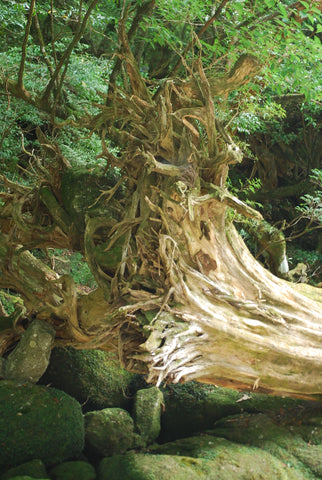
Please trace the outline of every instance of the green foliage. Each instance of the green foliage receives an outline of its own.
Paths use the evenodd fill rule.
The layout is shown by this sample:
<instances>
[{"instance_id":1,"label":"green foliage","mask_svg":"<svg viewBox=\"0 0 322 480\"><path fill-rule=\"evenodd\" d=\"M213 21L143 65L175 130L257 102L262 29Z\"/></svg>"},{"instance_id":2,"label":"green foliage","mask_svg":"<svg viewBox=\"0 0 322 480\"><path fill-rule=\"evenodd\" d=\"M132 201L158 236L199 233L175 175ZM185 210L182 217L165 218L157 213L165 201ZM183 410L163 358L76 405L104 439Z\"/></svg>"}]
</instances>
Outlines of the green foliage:
<instances>
[{"instance_id":1,"label":"green foliage","mask_svg":"<svg viewBox=\"0 0 322 480\"><path fill-rule=\"evenodd\" d=\"M14 40L19 41L22 36L25 24L25 16L28 5L28 2L22 2L18 0L12 0L9 2L1 2L0 15L0 45L4 46L9 43L13 42Z\"/></svg>"},{"instance_id":2,"label":"green foliage","mask_svg":"<svg viewBox=\"0 0 322 480\"><path fill-rule=\"evenodd\" d=\"M306 273L308 277L308 283L315 285L322 281L322 253L315 250L306 250L299 247L293 243L288 246L287 251L288 258L290 269L294 268L300 263L304 264L308 267Z\"/></svg>"},{"instance_id":3,"label":"green foliage","mask_svg":"<svg viewBox=\"0 0 322 480\"><path fill-rule=\"evenodd\" d=\"M263 130L264 126L264 124L258 116L253 113L245 111L246 112L241 112L235 120L232 126L236 126L238 132L243 133L245 133L249 135L256 132L257 131Z\"/></svg>"},{"instance_id":4,"label":"green foliage","mask_svg":"<svg viewBox=\"0 0 322 480\"><path fill-rule=\"evenodd\" d=\"M93 289L97 287L96 282L91 272L83 255L79 252L71 252L70 250L49 248L47 251L47 255L43 250L33 250L32 252L34 256L41 259L41 260L60 274L69 273L77 285ZM60 259L63 263L62 271L58 265Z\"/></svg>"},{"instance_id":5,"label":"green foliage","mask_svg":"<svg viewBox=\"0 0 322 480\"><path fill-rule=\"evenodd\" d=\"M234 117L231 123L231 127L235 129L240 133L243 133L249 135L259 132L265 132L268 123L275 122L279 125L281 120L285 118L286 112L280 104L269 98L264 102L260 101L260 96L262 96L262 92L258 92L258 96L251 95L250 97L246 97L242 103L239 102L239 108L240 112Z\"/></svg>"},{"instance_id":6,"label":"green foliage","mask_svg":"<svg viewBox=\"0 0 322 480\"><path fill-rule=\"evenodd\" d=\"M99 111L93 107L93 102L99 102L101 98L98 92L106 90L108 76L110 72L110 64L104 59L99 59L93 56L88 55L85 50L86 46L82 46L75 49L71 56L68 70L65 78L64 91L65 101L75 115L78 110L79 114L84 114L84 105L86 105L88 112L92 114ZM38 45L31 44L27 47L24 80L25 88L35 94L42 91L46 86L50 78L49 72L47 67L42 61L42 56L40 48ZM20 63L21 51L21 47L11 47L0 53L0 62L2 75L13 77L17 77ZM56 54L62 54L66 47L65 43L61 41L55 43ZM54 64L54 59L49 57L52 63Z\"/></svg>"},{"instance_id":7,"label":"green foliage","mask_svg":"<svg viewBox=\"0 0 322 480\"><path fill-rule=\"evenodd\" d=\"M12 175L17 172L17 165L24 155L22 151L22 137L24 140L24 146L26 150L30 152L39 145L35 138L35 129L37 125L41 127L46 123L43 115L30 105L18 99L12 98L0 97L0 108L3 113L0 119L0 158L2 162L2 172Z\"/></svg>"},{"instance_id":8,"label":"green foliage","mask_svg":"<svg viewBox=\"0 0 322 480\"><path fill-rule=\"evenodd\" d=\"M285 42L285 47L288 53L286 57L282 54L282 50L278 55L280 61L277 68L270 69L267 75L272 79L267 91L273 95L279 95L287 93L299 93L305 96L306 102L312 99L321 100L322 96L322 74L321 69L316 69L316 65L321 62L321 42L318 37L313 40L306 36L300 31L291 39ZM297 47L301 43L301 50Z\"/></svg>"},{"instance_id":9,"label":"green foliage","mask_svg":"<svg viewBox=\"0 0 322 480\"><path fill-rule=\"evenodd\" d=\"M11 295L8 290L0 290L0 301L5 311L8 315L10 315L14 312L15 308L15 303L17 303L18 299L18 297Z\"/></svg>"},{"instance_id":10,"label":"green foliage","mask_svg":"<svg viewBox=\"0 0 322 480\"><path fill-rule=\"evenodd\" d=\"M259 178L256 177L252 179L247 179L243 181L240 177L235 175L231 175L227 181L227 185L231 193L232 193L239 198L252 207L256 209L260 209L264 206L261 203L254 201L249 198L250 197L260 190L261 186L261 182Z\"/></svg>"},{"instance_id":11,"label":"green foliage","mask_svg":"<svg viewBox=\"0 0 322 480\"><path fill-rule=\"evenodd\" d=\"M78 285L87 286L92 289L98 287L92 273L89 268L83 256L78 252L74 252L70 257L71 274L74 280Z\"/></svg>"},{"instance_id":12,"label":"green foliage","mask_svg":"<svg viewBox=\"0 0 322 480\"><path fill-rule=\"evenodd\" d=\"M322 261L322 253L310 250L305 250L292 246L288 248L289 261L292 266L296 266L299 263L304 263L312 266L311 268L317 267Z\"/></svg>"},{"instance_id":13,"label":"green foliage","mask_svg":"<svg viewBox=\"0 0 322 480\"><path fill-rule=\"evenodd\" d=\"M97 284L84 258L81 253L77 252L71 252L66 250L58 249L49 249L49 255L51 259L57 258L61 258L67 260L69 264L70 268L70 274L74 280L77 285L84 286L91 288L91 289L96 288Z\"/></svg>"},{"instance_id":14,"label":"green foliage","mask_svg":"<svg viewBox=\"0 0 322 480\"><path fill-rule=\"evenodd\" d=\"M317 188L313 195L307 194L301 196L301 204L296 207L296 210L300 213L303 218L309 219L310 223L317 223L321 228L322 224L322 170L314 169L310 177L312 182Z\"/></svg>"},{"instance_id":15,"label":"green foliage","mask_svg":"<svg viewBox=\"0 0 322 480\"><path fill-rule=\"evenodd\" d=\"M41 61L41 54L39 45L30 44L27 48L27 54L25 76L25 87L32 92L35 93L42 90L45 86L48 78L47 66ZM12 77L17 77L21 56L21 46L13 46L1 52L0 53L0 62L1 68L0 72L4 75Z\"/></svg>"},{"instance_id":16,"label":"green foliage","mask_svg":"<svg viewBox=\"0 0 322 480\"><path fill-rule=\"evenodd\" d=\"M94 132L91 136L88 131L79 129L71 126L67 129L62 129L58 131L55 140L59 146L63 154L68 158L72 165L76 165L80 166L89 164L92 166L105 166L106 162L100 158L96 158L101 152L101 142L98 136Z\"/></svg>"},{"instance_id":17,"label":"green foliage","mask_svg":"<svg viewBox=\"0 0 322 480\"><path fill-rule=\"evenodd\" d=\"M105 58L99 59L87 54L82 46L82 48L77 49L71 57L69 69L66 78L66 90L68 93L68 98L70 103L80 109L82 105L86 105L89 112L92 113L99 111L93 108L92 104L95 102L101 102L101 98L97 91L106 92L107 83L111 68L109 62L107 62Z\"/></svg>"}]
</instances>

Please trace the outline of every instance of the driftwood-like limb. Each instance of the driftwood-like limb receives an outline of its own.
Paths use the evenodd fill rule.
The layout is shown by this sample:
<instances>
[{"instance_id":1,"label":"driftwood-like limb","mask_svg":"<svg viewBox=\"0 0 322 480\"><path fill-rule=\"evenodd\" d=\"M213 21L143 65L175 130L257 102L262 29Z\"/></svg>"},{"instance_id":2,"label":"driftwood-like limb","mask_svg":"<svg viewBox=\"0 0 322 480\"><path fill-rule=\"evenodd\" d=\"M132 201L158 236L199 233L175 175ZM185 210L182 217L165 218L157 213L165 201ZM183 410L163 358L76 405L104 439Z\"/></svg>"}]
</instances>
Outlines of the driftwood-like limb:
<instances>
[{"instance_id":1,"label":"driftwood-like limb","mask_svg":"<svg viewBox=\"0 0 322 480\"><path fill-rule=\"evenodd\" d=\"M257 211L236 197L231 194L226 190L222 188L212 184L208 185L212 193L197 197L192 202L197 205L204 203L213 202L211 201L216 200L234 209L238 213L248 218L253 218L259 220L263 219L262 215Z\"/></svg>"},{"instance_id":2,"label":"driftwood-like limb","mask_svg":"<svg viewBox=\"0 0 322 480\"><path fill-rule=\"evenodd\" d=\"M233 227L229 227L229 237L220 226L220 217L216 222L217 229L210 228L206 237L192 243L190 239L198 237L197 229L186 215L182 227L182 233L185 237L189 248L190 257L194 257L199 268L192 267L185 263L186 255L171 243L160 249L162 261L168 272L168 277L174 291L173 295L180 306L170 308L169 313L165 313L153 324L151 341L142 345L143 353L137 357L147 362L149 369L149 380L159 383L164 380L177 381L198 380L236 388L256 388L263 392L308 396L322 392L321 374L322 352L320 346L322 338L321 306L322 292L312 287L305 287L314 294L315 301L295 292L291 284L275 277L261 267L251 256L241 241ZM222 283L223 275L231 279L229 283Z\"/></svg>"},{"instance_id":3,"label":"driftwood-like limb","mask_svg":"<svg viewBox=\"0 0 322 480\"><path fill-rule=\"evenodd\" d=\"M141 153L146 160L146 166L147 164L149 170L152 171L165 175L172 177L176 177L180 176L182 172L181 168L175 165L172 165L168 163L162 163L156 160L152 154L148 152L143 152L145 153Z\"/></svg>"},{"instance_id":4,"label":"driftwood-like limb","mask_svg":"<svg viewBox=\"0 0 322 480\"><path fill-rule=\"evenodd\" d=\"M236 61L230 72L226 76L219 78L214 73L214 76L209 75L209 83L212 96L223 96L247 83L259 73L260 69L260 62L254 55L244 54ZM202 98L199 86L195 79L191 79L182 83L181 87L186 96L191 99L202 101Z\"/></svg>"}]
</instances>

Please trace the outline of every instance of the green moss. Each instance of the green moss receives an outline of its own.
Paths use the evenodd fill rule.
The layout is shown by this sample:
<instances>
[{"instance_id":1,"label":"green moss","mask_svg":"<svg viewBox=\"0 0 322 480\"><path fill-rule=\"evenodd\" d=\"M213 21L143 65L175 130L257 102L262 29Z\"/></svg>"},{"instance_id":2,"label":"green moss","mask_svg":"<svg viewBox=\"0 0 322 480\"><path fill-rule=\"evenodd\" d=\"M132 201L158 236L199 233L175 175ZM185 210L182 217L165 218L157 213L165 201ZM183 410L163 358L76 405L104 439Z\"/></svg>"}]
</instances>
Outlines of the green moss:
<instances>
[{"instance_id":1,"label":"green moss","mask_svg":"<svg viewBox=\"0 0 322 480\"><path fill-rule=\"evenodd\" d=\"M202 435L179 440L149 449L154 453L158 453L164 455L181 455L208 460L212 462L213 467L215 472L224 472L217 478L241 478L274 480L279 478L287 480L293 479L306 480L316 478L310 474L309 470L305 470L295 457L292 462L292 459L285 450L280 449L284 456L274 454L254 446L242 445L235 443L223 438L210 435ZM228 472L231 476L225 477Z\"/></svg>"},{"instance_id":2,"label":"green moss","mask_svg":"<svg viewBox=\"0 0 322 480\"><path fill-rule=\"evenodd\" d=\"M185 384L170 385L163 389L165 404L165 411L162 417L162 424L161 441L163 442L192 435L199 432L212 428L217 420L226 416L245 411L251 412L284 411L297 406L306 406L308 402L286 398L268 395L256 394L249 392L245 393L196 382L189 382Z\"/></svg>"},{"instance_id":3,"label":"green moss","mask_svg":"<svg viewBox=\"0 0 322 480\"><path fill-rule=\"evenodd\" d=\"M130 408L130 396L135 385L140 379L140 376L131 374L123 369L118 362L116 355L97 350L78 350L71 348L55 348L52 352L49 366L45 374L41 379L41 384L49 384L64 391L79 401L83 406L84 411L97 410L109 407L115 407Z\"/></svg>"},{"instance_id":4,"label":"green moss","mask_svg":"<svg viewBox=\"0 0 322 480\"><path fill-rule=\"evenodd\" d=\"M122 456L116 456L109 458L104 458L99 465L98 476L99 480L125 480L167 480L171 479L180 480L204 480L209 477L204 476L210 471L201 460L195 460L192 464L192 459L176 458L169 456L138 454L129 454Z\"/></svg>"},{"instance_id":5,"label":"green moss","mask_svg":"<svg viewBox=\"0 0 322 480\"><path fill-rule=\"evenodd\" d=\"M81 452L84 445L84 421L80 405L73 398L58 390L30 384L11 381L0 381L0 468L9 468L36 458L41 459L46 466L58 463Z\"/></svg>"},{"instance_id":6,"label":"green moss","mask_svg":"<svg viewBox=\"0 0 322 480\"><path fill-rule=\"evenodd\" d=\"M24 314L26 310L24 306L23 300L19 297L8 293L0 289L0 302L4 310L8 316L0 316L0 331L7 329L12 328L15 321L19 316Z\"/></svg>"},{"instance_id":7,"label":"green moss","mask_svg":"<svg viewBox=\"0 0 322 480\"><path fill-rule=\"evenodd\" d=\"M71 461L69 462L64 462L54 468L50 471L51 478L54 480L96 480L96 473L94 467L90 464L86 462L82 461Z\"/></svg>"},{"instance_id":8,"label":"green moss","mask_svg":"<svg viewBox=\"0 0 322 480\"><path fill-rule=\"evenodd\" d=\"M217 422L216 427L213 433L239 443L256 446L268 452L278 458L286 464L296 469L306 480L316 478L315 474L320 474L322 469L321 452L322 454L321 444L316 444L321 438L320 427L311 425L300 425L307 421L305 414L301 416L293 411L294 415L293 420L290 415L283 416L277 420L276 419L264 414L253 415L247 414L231 417ZM311 429L312 441L308 437L308 430Z\"/></svg>"},{"instance_id":9,"label":"green moss","mask_svg":"<svg viewBox=\"0 0 322 480\"><path fill-rule=\"evenodd\" d=\"M136 430L147 444L151 443L159 437L161 426L160 420L161 418L161 412L163 401L163 393L156 387L151 387L151 388L140 390L136 393L133 414Z\"/></svg>"},{"instance_id":10,"label":"green moss","mask_svg":"<svg viewBox=\"0 0 322 480\"><path fill-rule=\"evenodd\" d=\"M121 260L122 256L123 246L125 237L123 234L118 240L116 244L108 250L108 252L105 251L109 243L109 242L104 243L97 245L94 249L93 253L96 260L100 266L105 267L109 271L114 270L118 265Z\"/></svg>"},{"instance_id":11,"label":"green moss","mask_svg":"<svg viewBox=\"0 0 322 480\"><path fill-rule=\"evenodd\" d=\"M10 480L34 480L35 477L31 477L26 475L20 475L18 476L10 477ZM43 479L38 479L41 480L47 480L47 477Z\"/></svg>"},{"instance_id":12,"label":"green moss","mask_svg":"<svg viewBox=\"0 0 322 480\"><path fill-rule=\"evenodd\" d=\"M221 443L216 441L218 445L210 445L214 455L212 459L202 458L195 458L179 455L164 455L130 454L103 459L99 466L99 480L121 480L125 479L130 480L167 480L171 479L180 480L239 480L243 479L252 480L306 480L303 476L276 459L266 452L250 447L238 446L226 441Z\"/></svg>"},{"instance_id":13,"label":"green moss","mask_svg":"<svg viewBox=\"0 0 322 480\"><path fill-rule=\"evenodd\" d=\"M31 477L35 479L42 479L49 478L45 466L41 460L36 459L13 468L12 468L4 474L0 476L0 480L8 480L13 478L11 477L22 475L26 476L26 475Z\"/></svg>"},{"instance_id":14,"label":"green moss","mask_svg":"<svg viewBox=\"0 0 322 480\"><path fill-rule=\"evenodd\" d=\"M61 186L61 190L64 207L74 223L79 230L83 230L85 226L85 215L89 214L92 216L107 215L106 209L106 205L104 201L105 197L102 195L102 191L107 191L117 182L117 175L111 171L108 175L104 175L103 170L99 167L93 166L69 169L63 174ZM115 206L115 202L112 198L108 204L108 215L117 217L117 210Z\"/></svg>"},{"instance_id":15,"label":"green moss","mask_svg":"<svg viewBox=\"0 0 322 480\"><path fill-rule=\"evenodd\" d=\"M89 412L85 415L86 443L86 450L90 455L97 456L104 456L122 453L134 447L134 424L132 419L128 412L119 408L109 408L98 411Z\"/></svg>"}]
</instances>

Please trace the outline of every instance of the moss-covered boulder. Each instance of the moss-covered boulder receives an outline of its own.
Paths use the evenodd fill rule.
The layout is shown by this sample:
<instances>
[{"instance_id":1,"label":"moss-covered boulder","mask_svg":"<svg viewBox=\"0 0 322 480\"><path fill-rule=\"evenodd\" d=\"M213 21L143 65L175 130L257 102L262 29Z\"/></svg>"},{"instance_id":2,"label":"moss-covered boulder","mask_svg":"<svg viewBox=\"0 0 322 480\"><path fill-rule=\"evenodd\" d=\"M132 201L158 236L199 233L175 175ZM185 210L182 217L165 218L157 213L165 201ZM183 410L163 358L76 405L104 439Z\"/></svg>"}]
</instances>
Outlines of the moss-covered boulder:
<instances>
[{"instance_id":1,"label":"moss-covered boulder","mask_svg":"<svg viewBox=\"0 0 322 480\"><path fill-rule=\"evenodd\" d=\"M214 433L232 441L249 445L253 445L263 450L268 452L285 463L295 468L299 471L303 473L305 479L318 478L322 478L322 410L318 408L310 410L296 409L286 412L282 412L277 416L265 414L245 414L231 417L218 421L215 428Z\"/></svg>"},{"instance_id":2,"label":"moss-covered boulder","mask_svg":"<svg viewBox=\"0 0 322 480\"><path fill-rule=\"evenodd\" d=\"M98 480L167 480L171 479L180 480L206 480L212 478L206 476L209 472L206 463L201 460L184 457L167 456L163 455L135 454L128 454L124 455L117 455L109 458L105 458L100 462L98 470Z\"/></svg>"},{"instance_id":3,"label":"moss-covered boulder","mask_svg":"<svg viewBox=\"0 0 322 480\"><path fill-rule=\"evenodd\" d=\"M140 376L132 374L126 371L121 367L115 354L105 352L98 350L77 350L71 347L66 348L57 348L53 349L49 365L46 372L39 382L42 384L49 384L56 388L60 389L77 399L83 406L84 412L112 407L130 408L131 403L130 398L142 382Z\"/></svg>"},{"instance_id":4,"label":"moss-covered boulder","mask_svg":"<svg viewBox=\"0 0 322 480\"><path fill-rule=\"evenodd\" d=\"M118 180L112 170L104 174L103 169L93 165L89 167L79 167L67 170L62 174L61 189L62 198L65 209L79 230L85 229L85 215L93 216L106 215L106 206L105 199L102 195L103 190L109 190ZM115 200L112 198L109 203L109 216L118 218L119 212ZM117 195L118 198L121 192L119 188Z\"/></svg>"},{"instance_id":5,"label":"moss-covered boulder","mask_svg":"<svg viewBox=\"0 0 322 480\"><path fill-rule=\"evenodd\" d=\"M155 387L150 387L152 388L138 390L136 393L134 403L133 415L136 431L147 445L151 443L157 439L160 433L161 427L161 414L163 402L164 402L163 395L159 388Z\"/></svg>"},{"instance_id":6,"label":"moss-covered boulder","mask_svg":"<svg viewBox=\"0 0 322 480\"><path fill-rule=\"evenodd\" d=\"M44 464L41 460L35 459L13 468L12 468L5 473L0 476L0 480L7 480L11 479L16 476L29 476L35 479L49 479L46 468Z\"/></svg>"},{"instance_id":7,"label":"moss-covered boulder","mask_svg":"<svg viewBox=\"0 0 322 480\"><path fill-rule=\"evenodd\" d=\"M2 357L0 357L0 379L3 379L5 376L5 369L6 359Z\"/></svg>"},{"instance_id":8,"label":"moss-covered boulder","mask_svg":"<svg viewBox=\"0 0 322 480\"><path fill-rule=\"evenodd\" d=\"M205 435L192 437L179 440L153 448L152 452L157 452L162 455L177 455L206 461L213 473L207 478L217 480L235 479L270 480L309 480L316 477L306 476L308 471L286 463L282 460L263 450L254 446L241 445L216 436L203 434Z\"/></svg>"},{"instance_id":9,"label":"moss-covered boulder","mask_svg":"<svg viewBox=\"0 0 322 480\"><path fill-rule=\"evenodd\" d=\"M52 326L45 322L35 319L23 334L18 344L8 357L5 364L5 378L21 381L28 381L36 383L44 373L47 368L56 332Z\"/></svg>"},{"instance_id":10,"label":"moss-covered boulder","mask_svg":"<svg viewBox=\"0 0 322 480\"><path fill-rule=\"evenodd\" d=\"M26 475L20 475L18 476L10 477L10 480L35 480L35 477L31 477ZM43 479L38 479L41 480L47 480L47 478Z\"/></svg>"},{"instance_id":11,"label":"moss-covered boulder","mask_svg":"<svg viewBox=\"0 0 322 480\"><path fill-rule=\"evenodd\" d=\"M73 457L82 451L84 444L84 419L82 414L81 407L77 401L63 392L52 388L25 383L20 383L9 380L2 380L0 386L0 472L33 459L41 459L46 466L58 463Z\"/></svg>"},{"instance_id":12,"label":"moss-covered boulder","mask_svg":"<svg viewBox=\"0 0 322 480\"><path fill-rule=\"evenodd\" d=\"M116 456L109 458L104 458L99 465L98 474L98 480L146 480L167 480L171 479L180 480L239 480L243 479L252 480L305 480L305 478L266 452L255 448L235 445L225 440L210 437L205 439L210 453L209 457L194 458L190 456L183 456L177 453L181 450L179 444L173 454L168 455L134 454L127 454L123 456Z\"/></svg>"},{"instance_id":13,"label":"moss-covered boulder","mask_svg":"<svg viewBox=\"0 0 322 480\"><path fill-rule=\"evenodd\" d=\"M162 428L160 438L161 442L165 442L192 435L214 427L216 421L229 415L241 413L245 411L253 413L270 411L274 412L287 411L297 406L305 408L312 403L301 400L258 394L251 392L242 392L200 383L192 381L185 384L168 385L163 391L165 407L162 417Z\"/></svg>"},{"instance_id":14,"label":"moss-covered boulder","mask_svg":"<svg viewBox=\"0 0 322 480\"><path fill-rule=\"evenodd\" d=\"M82 461L70 461L68 462L64 462L57 466L53 468L50 472L50 476L52 480L96 480L96 472L94 468L90 463Z\"/></svg>"},{"instance_id":15,"label":"moss-covered boulder","mask_svg":"<svg viewBox=\"0 0 322 480\"><path fill-rule=\"evenodd\" d=\"M134 428L134 424L132 419L128 412L119 408L108 408L98 411L88 412L85 416L85 433L86 451L90 456L99 457L123 453L134 446L135 442Z\"/></svg>"}]
</instances>

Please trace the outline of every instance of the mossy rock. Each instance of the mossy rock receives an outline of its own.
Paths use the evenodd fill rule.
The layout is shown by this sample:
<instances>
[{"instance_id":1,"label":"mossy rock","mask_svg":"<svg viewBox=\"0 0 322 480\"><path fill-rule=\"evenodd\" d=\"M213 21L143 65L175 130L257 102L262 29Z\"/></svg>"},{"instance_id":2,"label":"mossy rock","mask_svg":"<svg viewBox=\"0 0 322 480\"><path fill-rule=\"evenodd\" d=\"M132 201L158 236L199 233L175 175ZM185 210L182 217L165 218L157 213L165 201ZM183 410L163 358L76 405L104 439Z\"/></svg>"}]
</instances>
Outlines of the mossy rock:
<instances>
[{"instance_id":1,"label":"mossy rock","mask_svg":"<svg viewBox=\"0 0 322 480\"><path fill-rule=\"evenodd\" d=\"M63 392L53 388L38 386L28 383L20 383L3 379L0 383L0 468L4 470L34 459L41 459L46 466L59 463L80 453L84 446L84 419L82 414L81 407L77 401Z\"/></svg>"},{"instance_id":2,"label":"mossy rock","mask_svg":"<svg viewBox=\"0 0 322 480\"><path fill-rule=\"evenodd\" d=\"M117 243L110 248L106 253L106 249L109 243L109 242L99 244L95 246L92 253L95 259L98 264L109 272L113 272L117 268L122 258L122 254L125 237L124 235L119 238Z\"/></svg>"},{"instance_id":3,"label":"mossy rock","mask_svg":"<svg viewBox=\"0 0 322 480\"><path fill-rule=\"evenodd\" d=\"M288 398L258 394L251 392L241 392L193 381L183 384L169 385L163 389L165 408L162 417L162 428L160 438L161 443L192 435L211 428L215 425L216 421L222 418L245 411L249 412L286 411L297 406L305 407L314 403Z\"/></svg>"},{"instance_id":4,"label":"mossy rock","mask_svg":"<svg viewBox=\"0 0 322 480\"><path fill-rule=\"evenodd\" d=\"M54 328L46 322L35 319L29 326L22 335L18 344L6 359L5 370L5 378L18 381L27 381L36 383L47 369L52 348L56 332Z\"/></svg>"},{"instance_id":5,"label":"mossy rock","mask_svg":"<svg viewBox=\"0 0 322 480\"><path fill-rule=\"evenodd\" d=\"M93 216L103 215L118 218L118 212L115 201L112 197L108 205L108 213L106 207L105 198L102 194L102 191L107 191L118 181L114 174L105 175L102 169L92 166L87 167L79 167L66 170L62 176L61 189L62 197L65 209L79 230L85 229L85 214ZM117 197L121 194L119 190Z\"/></svg>"},{"instance_id":6,"label":"mossy rock","mask_svg":"<svg viewBox=\"0 0 322 480\"><path fill-rule=\"evenodd\" d=\"M5 373L6 359L2 357L0 357L0 379L3 379L5 377Z\"/></svg>"},{"instance_id":7,"label":"mossy rock","mask_svg":"<svg viewBox=\"0 0 322 480\"><path fill-rule=\"evenodd\" d=\"M96 480L96 473L94 467L90 463L82 461L70 461L68 462L64 462L59 465L55 467L50 471L50 475L52 480Z\"/></svg>"},{"instance_id":8,"label":"mossy rock","mask_svg":"<svg viewBox=\"0 0 322 480\"><path fill-rule=\"evenodd\" d=\"M249 445L253 445L271 454L293 468L302 473L305 480L320 478L322 475L322 410L317 409L310 412L300 409L294 409L292 413L282 414L277 417L272 415L264 414L245 414L231 417L218 421L213 433L221 436L232 441Z\"/></svg>"},{"instance_id":9,"label":"mossy rock","mask_svg":"<svg viewBox=\"0 0 322 480\"><path fill-rule=\"evenodd\" d=\"M35 477L31 477L26 475L17 475L19 476L10 477L10 480L35 480ZM43 479L38 479L41 480L48 480L48 477L47 477Z\"/></svg>"},{"instance_id":10,"label":"mossy rock","mask_svg":"<svg viewBox=\"0 0 322 480\"><path fill-rule=\"evenodd\" d=\"M98 470L98 480L167 480L171 479L180 480L205 480L209 478L205 476L209 471L205 463L201 460L184 457L176 457L160 455L138 454L128 454L124 455L116 455L109 458L105 458L100 462Z\"/></svg>"},{"instance_id":11,"label":"mossy rock","mask_svg":"<svg viewBox=\"0 0 322 480\"><path fill-rule=\"evenodd\" d=\"M126 452L128 450L133 447L135 443L134 424L132 419L128 412L119 408L109 408L98 411L88 412L85 416L85 433L86 451L90 456L97 457L107 456Z\"/></svg>"},{"instance_id":12,"label":"mossy rock","mask_svg":"<svg viewBox=\"0 0 322 480\"><path fill-rule=\"evenodd\" d=\"M98 350L77 350L71 347L66 348L57 348L53 349L49 365L44 375L40 380L40 384L49 384L69 394L82 404L84 412L96 410L111 407L119 407L127 409L131 406L131 397L136 389L143 383L141 376L132 374L126 371L121 367L115 354L105 352Z\"/></svg>"},{"instance_id":13,"label":"mossy rock","mask_svg":"<svg viewBox=\"0 0 322 480\"><path fill-rule=\"evenodd\" d=\"M0 476L0 480L7 480L11 479L16 476L29 476L35 479L48 479L50 478L47 473L46 468L44 464L41 460L35 459L13 468L8 471Z\"/></svg>"},{"instance_id":14,"label":"mossy rock","mask_svg":"<svg viewBox=\"0 0 322 480\"><path fill-rule=\"evenodd\" d=\"M207 437L208 447L213 453L210 457L195 458L178 454L161 455L141 454L130 454L103 459L99 465L98 474L98 480L121 480L125 479L130 480L167 480L171 479L180 480L238 480L242 479L261 480L306 480L301 476L268 453L255 448L235 445L222 439L214 439L217 445L210 445ZM177 446L177 451L181 450Z\"/></svg>"},{"instance_id":15,"label":"mossy rock","mask_svg":"<svg viewBox=\"0 0 322 480\"><path fill-rule=\"evenodd\" d=\"M159 388L155 387L139 390L136 392L134 404L133 415L136 430L146 444L150 444L158 438L161 428L161 414L163 402L164 402L163 395Z\"/></svg>"}]
</instances>

